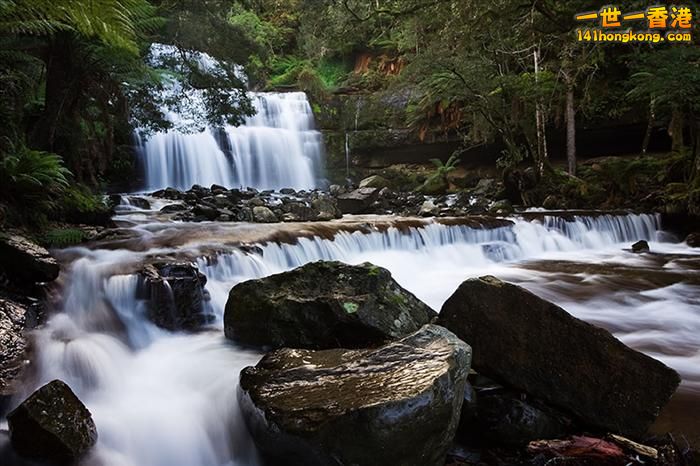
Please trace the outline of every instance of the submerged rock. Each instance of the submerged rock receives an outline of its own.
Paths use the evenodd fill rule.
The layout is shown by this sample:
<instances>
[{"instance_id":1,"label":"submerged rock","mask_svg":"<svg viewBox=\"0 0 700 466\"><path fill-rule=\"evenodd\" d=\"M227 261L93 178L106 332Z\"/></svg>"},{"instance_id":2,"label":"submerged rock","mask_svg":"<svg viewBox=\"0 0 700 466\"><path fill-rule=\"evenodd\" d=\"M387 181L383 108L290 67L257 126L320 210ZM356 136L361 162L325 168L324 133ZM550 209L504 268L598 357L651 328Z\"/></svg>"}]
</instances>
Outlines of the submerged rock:
<instances>
[{"instance_id":1,"label":"submerged rock","mask_svg":"<svg viewBox=\"0 0 700 466\"><path fill-rule=\"evenodd\" d=\"M494 378L575 415L587 425L632 436L644 433L678 386L680 379L677 373L657 360L629 348L606 331L575 318L559 307L517 286L503 282L493 277L484 277L465 281L443 306L438 322L474 347L474 366L479 372Z\"/></svg>"},{"instance_id":2,"label":"submerged rock","mask_svg":"<svg viewBox=\"0 0 700 466\"><path fill-rule=\"evenodd\" d=\"M650 248L648 242L644 240L642 240L633 244L631 248L633 253L638 253L649 252Z\"/></svg>"},{"instance_id":3,"label":"submerged rock","mask_svg":"<svg viewBox=\"0 0 700 466\"><path fill-rule=\"evenodd\" d=\"M380 344L387 340L400 338L419 329L436 317L436 313L393 280L389 271L368 263L356 266L335 262L315 262L288 272L238 284L230 292L224 317L225 333L227 337L246 344L317 349L343 347L354 348Z\"/></svg>"},{"instance_id":4,"label":"submerged rock","mask_svg":"<svg viewBox=\"0 0 700 466\"><path fill-rule=\"evenodd\" d=\"M5 298L0 298L0 398L14 394L15 390L14 383L21 374L26 366L26 354L28 342L24 334L27 309L18 303Z\"/></svg>"},{"instance_id":5,"label":"submerged rock","mask_svg":"<svg viewBox=\"0 0 700 466\"><path fill-rule=\"evenodd\" d=\"M57 278L60 270L57 262L46 249L24 237L16 234L1 234L0 239L0 256L2 260L0 266L13 283L24 289L31 288L36 283L53 281Z\"/></svg>"},{"instance_id":6,"label":"submerged rock","mask_svg":"<svg viewBox=\"0 0 700 466\"><path fill-rule=\"evenodd\" d=\"M183 330L190 331L195 331L214 320L214 316L209 310L205 302L208 296L204 289L207 281L205 275L201 274L195 265L190 263L160 263L145 266L139 273L143 280L142 297L148 300L148 318L160 327L173 331Z\"/></svg>"},{"instance_id":7,"label":"submerged rock","mask_svg":"<svg viewBox=\"0 0 700 466\"><path fill-rule=\"evenodd\" d=\"M97 431L90 412L65 383L55 379L35 392L7 416L12 447L22 456L61 465L72 464L86 453L97 442Z\"/></svg>"},{"instance_id":8,"label":"submerged rock","mask_svg":"<svg viewBox=\"0 0 700 466\"><path fill-rule=\"evenodd\" d=\"M341 349L318 351L284 349L267 354L257 366L244 369L241 374L239 397L245 421L263 457L272 464L298 466L357 465L443 466L457 427L471 356L470 347L444 328L428 325L406 338L376 349L354 351Z\"/></svg>"},{"instance_id":9,"label":"submerged rock","mask_svg":"<svg viewBox=\"0 0 700 466\"><path fill-rule=\"evenodd\" d=\"M340 194L337 198L338 207L343 214L358 214L365 213L373 203L377 200L380 189L376 188L360 188L346 194Z\"/></svg>"}]
</instances>

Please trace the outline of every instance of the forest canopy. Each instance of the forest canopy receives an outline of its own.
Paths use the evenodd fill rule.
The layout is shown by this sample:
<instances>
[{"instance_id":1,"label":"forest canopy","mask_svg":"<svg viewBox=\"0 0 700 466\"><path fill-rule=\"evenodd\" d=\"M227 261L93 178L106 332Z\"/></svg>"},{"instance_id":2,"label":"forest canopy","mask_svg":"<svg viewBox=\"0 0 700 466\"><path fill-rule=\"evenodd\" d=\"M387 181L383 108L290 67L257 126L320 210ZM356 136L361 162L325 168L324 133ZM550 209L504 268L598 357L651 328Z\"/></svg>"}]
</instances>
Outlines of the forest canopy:
<instances>
[{"instance_id":1,"label":"forest canopy","mask_svg":"<svg viewBox=\"0 0 700 466\"><path fill-rule=\"evenodd\" d=\"M585 125L630 122L647 124L648 136L638 142L640 153L647 153L649 132L662 127L672 140L672 150L686 158L683 175L691 204L698 191L700 164L700 50L696 41L682 44L597 44L576 41L577 13L599 8L586 1L380 0L0 0L0 166L5 180L25 180L5 183L3 196L16 203L32 191L61 192L76 181L96 188L134 172L134 134L167 129L173 125L164 115L169 111L181 112L188 103L167 89L177 80L180 91L198 90L206 104L192 116L190 131L242 122L252 111L248 90L302 89L320 103L333 91L370 92L398 88L410 93L408 125L419 133L435 127L461 135L463 149L494 143L503 147L499 163L504 167L525 163L535 166L541 175L549 170L547 130L554 127L565 130L569 175L576 175L576 128ZM645 10L647 2L627 1L616 4L623 11ZM215 67L202 66L202 52L217 62ZM697 2L685 2L696 13ZM33 169L46 176L34 176Z\"/></svg>"}]
</instances>

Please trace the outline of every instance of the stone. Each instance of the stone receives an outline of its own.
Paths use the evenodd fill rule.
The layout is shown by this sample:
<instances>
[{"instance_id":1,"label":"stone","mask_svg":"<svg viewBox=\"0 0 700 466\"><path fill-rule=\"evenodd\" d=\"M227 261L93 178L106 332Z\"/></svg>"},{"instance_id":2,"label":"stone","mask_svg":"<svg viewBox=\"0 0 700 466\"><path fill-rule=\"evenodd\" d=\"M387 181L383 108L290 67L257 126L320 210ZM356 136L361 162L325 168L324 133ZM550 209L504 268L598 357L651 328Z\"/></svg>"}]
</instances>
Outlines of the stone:
<instances>
[{"instance_id":1,"label":"stone","mask_svg":"<svg viewBox=\"0 0 700 466\"><path fill-rule=\"evenodd\" d=\"M0 298L0 397L10 396L16 393L17 389L15 383L20 377L27 365L27 351L29 344L24 334L27 321L27 307L6 298Z\"/></svg>"},{"instance_id":2,"label":"stone","mask_svg":"<svg viewBox=\"0 0 700 466\"><path fill-rule=\"evenodd\" d=\"M379 175L373 175L360 181L359 188L378 188L380 189L389 187L391 184L387 179Z\"/></svg>"},{"instance_id":3,"label":"stone","mask_svg":"<svg viewBox=\"0 0 700 466\"><path fill-rule=\"evenodd\" d=\"M215 317L206 303L208 296L204 289L207 279L193 263L157 263L145 266L139 273L142 279L139 293L140 297L147 300L148 318L160 327L172 331L196 331L214 321Z\"/></svg>"},{"instance_id":4,"label":"stone","mask_svg":"<svg viewBox=\"0 0 700 466\"><path fill-rule=\"evenodd\" d=\"M160 209L159 213L163 213L165 214L181 212L187 210L187 206L183 204L171 204L167 205Z\"/></svg>"},{"instance_id":5,"label":"stone","mask_svg":"<svg viewBox=\"0 0 700 466\"><path fill-rule=\"evenodd\" d=\"M60 269L57 262L45 248L18 234L0 234L0 256L2 260L0 267L15 285L24 289L31 289L35 283L51 282L58 277Z\"/></svg>"},{"instance_id":6,"label":"stone","mask_svg":"<svg viewBox=\"0 0 700 466\"><path fill-rule=\"evenodd\" d=\"M253 208L253 217L255 222L260 223L274 223L278 222L278 219L272 210L266 207L262 206L257 206Z\"/></svg>"},{"instance_id":7,"label":"stone","mask_svg":"<svg viewBox=\"0 0 700 466\"><path fill-rule=\"evenodd\" d=\"M555 210L561 208L561 203L560 199L556 196L552 195L548 195L544 200L542 204L542 207L549 210Z\"/></svg>"},{"instance_id":8,"label":"stone","mask_svg":"<svg viewBox=\"0 0 700 466\"><path fill-rule=\"evenodd\" d=\"M137 207L140 209L145 210L150 210L151 206L150 202L146 199L142 197L136 196L128 196L127 199L130 205Z\"/></svg>"},{"instance_id":9,"label":"stone","mask_svg":"<svg viewBox=\"0 0 700 466\"><path fill-rule=\"evenodd\" d=\"M467 444L503 446L523 446L534 440L556 438L570 434L571 422L564 414L530 399L527 395L496 384L486 386L476 386L473 395L466 390L457 438Z\"/></svg>"},{"instance_id":10,"label":"stone","mask_svg":"<svg viewBox=\"0 0 700 466\"><path fill-rule=\"evenodd\" d=\"M348 193L337 196L338 207L343 214L358 214L365 213L368 209L377 199L380 190L376 188L360 188Z\"/></svg>"},{"instance_id":11,"label":"stone","mask_svg":"<svg viewBox=\"0 0 700 466\"><path fill-rule=\"evenodd\" d=\"M574 415L587 426L633 436L643 434L680 384L679 375L659 361L627 347L607 331L577 319L559 307L515 285L505 283L493 277L482 277L465 281L443 306L437 321L474 347L474 370L509 386L516 388L556 408Z\"/></svg>"},{"instance_id":12,"label":"stone","mask_svg":"<svg viewBox=\"0 0 700 466\"><path fill-rule=\"evenodd\" d=\"M214 221L220 214L219 210L217 208L207 205L199 204L194 207L193 211L194 215L198 216L210 221Z\"/></svg>"},{"instance_id":13,"label":"stone","mask_svg":"<svg viewBox=\"0 0 700 466\"><path fill-rule=\"evenodd\" d=\"M296 191L294 189L290 188L284 188L279 190L280 194L287 195L295 195L296 193Z\"/></svg>"},{"instance_id":14,"label":"stone","mask_svg":"<svg viewBox=\"0 0 700 466\"><path fill-rule=\"evenodd\" d=\"M457 427L471 356L470 347L442 327L428 325L399 341L374 349L358 350L336 349L318 351L283 349L268 354L254 367L245 368L241 374L238 396L245 421L261 454L269 464L283 464L293 466L359 465L443 466Z\"/></svg>"},{"instance_id":15,"label":"stone","mask_svg":"<svg viewBox=\"0 0 700 466\"><path fill-rule=\"evenodd\" d=\"M265 207L267 202L263 199L259 197L254 197L248 201L248 205L252 207Z\"/></svg>"},{"instance_id":16,"label":"stone","mask_svg":"<svg viewBox=\"0 0 700 466\"><path fill-rule=\"evenodd\" d=\"M512 214L514 211L513 207L509 200L500 200L493 203L488 211L493 214L505 216Z\"/></svg>"},{"instance_id":17,"label":"stone","mask_svg":"<svg viewBox=\"0 0 700 466\"><path fill-rule=\"evenodd\" d=\"M436 313L393 280L389 271L368 263L356 266L335 262L315 262L288 272L238 284L230 292L224 315L224 329L227 337L240 343L263 346L319 349L340 347L351 348L365 347L403 337L435 319Z\"/></svg>"},{"instance_id":18,"label":"stone","mask_svg":"<svg viewBox=\"0 0 700 466\"><path fill-rule=\"evenodd\" d=\"M320 195L313 199L311 203L313 209L318 212L315 218L320 221L328 221L333 219L342 217L342 213L338 207L337 201L333 197L326 195Z\"/></svg>"},{"instance_id":19,"label":"stone","mask_svg":"<svg viewBox=\"0 0 700 466\"><path fill-rule=\"evenodd\" d=\"M632 252L637 253L642 253L649 252L650 250L648 242L644 240L642 240L635 243L631 246Z\"/></svg>"},{"instance_id":20,"label":"stone","mask_svg":"<svg viewBox=\"0 0 700 466\"><path fill-rule=\"evenodd\" d=\"M66 384L59 380L54 380L36 391L7 416L11 443L16 452L22 456L61 465L72 464L85 455L91 447L95 445L98 436L96 427L89 411Z\"/></svg>"},{"instance_id":21,"label":"stone","mask_svg":"<svg viewBox=\"0 0 700 466\"><path fill-rule=\"evenodd\" d=\"M687 236L685 240L685 242L689 247L696 248L700 247L700 232L695 232L697 233L692 233Z\"/></svg>"},{"instance_id":22,"label":"stone","mask_svg":"<svg viewBox=\"0 0 700 466\"><path fill-rule=\"evenodd\" d=\"M426 200L422 205L419 211L419 215L425 217L433 217L438 215L440 211L439 207L431 200Z\"/></svg>"}]
</instances>

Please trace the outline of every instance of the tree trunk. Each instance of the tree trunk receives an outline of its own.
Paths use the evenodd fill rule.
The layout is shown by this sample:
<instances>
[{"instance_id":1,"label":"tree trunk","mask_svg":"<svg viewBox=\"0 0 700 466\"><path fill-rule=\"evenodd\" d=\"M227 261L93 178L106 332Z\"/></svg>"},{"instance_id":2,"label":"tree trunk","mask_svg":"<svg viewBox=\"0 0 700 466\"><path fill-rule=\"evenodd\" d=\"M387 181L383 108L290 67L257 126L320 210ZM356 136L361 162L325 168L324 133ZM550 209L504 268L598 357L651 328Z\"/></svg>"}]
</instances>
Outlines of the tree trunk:
<instances>
[{"instance_id":1,"label":"tree trunk","mask_svg":"<svg viewBox=\"0 0 700 466\"><path fill-rule=\"evenodd\" d=\"M567 150L568 172L570 175L575 176L576 172L576 161L577 157L576 150L576 130L575 123L574 90L573 85L567 85L566 100L566 140Z\"/></svg>"},{"instance_id":2,"label":"tree trunk","mask_svg":"<svg viewBox=\"0 0 700 466\"><path fill-rule=\"evenodd\" d=\"M538 98L536 105L536 121L537 143L537 170L540 176L543 176L548 157L547 151L546 134L546 122L544 113L544 109ZM538 82L539 64L539 47L533 53L534 58L535 80L536 84Z\"/></svg>"},{"instance_id":3,"label":"tree trunk","mask_svg":"<svg viewBox=\"0 0 700 466\"><path fill-rule=\"evenodd\" d=\"M652 131L655 120L655 103L653 99L651 99L649 105L649 115L648 122L642 146L642 154L646 155L650 141Z\"/></svg>"},{"instance_id":4,"label":"tree trunk","mask_svg":"<svg viewBox=\"0 0 700 466\"><path fill-rule=\"evenodd\" d=\"M679 108L675 108L672 113L672 117L669 126L668 133L672 140L672 152L680 153L684 147L684 140L683 136L684 124L684 117L683 113Z\"/></svg>"}]
</instances>

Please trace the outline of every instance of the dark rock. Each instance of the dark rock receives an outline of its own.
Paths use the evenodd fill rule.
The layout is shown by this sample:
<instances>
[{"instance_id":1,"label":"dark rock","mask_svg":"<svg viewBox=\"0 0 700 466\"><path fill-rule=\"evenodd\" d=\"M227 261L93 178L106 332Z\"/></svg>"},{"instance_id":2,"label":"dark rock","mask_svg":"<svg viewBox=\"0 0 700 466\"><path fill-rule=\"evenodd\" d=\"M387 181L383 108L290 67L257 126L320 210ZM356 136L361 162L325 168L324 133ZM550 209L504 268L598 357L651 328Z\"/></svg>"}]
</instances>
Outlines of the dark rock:
<instances>
[{"instance_id":1,"label":"dark rock","mask_svg":"<svg viewBox=\"0 0 700 466\"><path fill-rule=\"evenodd\" d=\"M650 250L648 242L644 240L642 240L633 244L631 248L633 253L640 253L649 252Z\"/></svg>"},{"instance_id":2,"label":"dark rock","mask_svg":"<svg viewBox=\"0 0 700 466\"><path fill-rule=\"evenodd\" d=\"M345 188L339 185L331 185L329 188L329 193L334 196L337 196L346 192Z\"/></svg>"},{"instance_id":3,"label":"dark rock","mask_svg":"<svg viewBox=\"0 0 700 466\"><path fill-rule=\"evenodd\" d=\"M225 187L220 185L215 184L211 185L210 190L212 193L219 194L226 194L229 190Z\"/></svg>"},{"instance_id":4,"label":"dark rock","mask_svg":"<svg viewBox=\"0 0 700 466\"><path fill-rule=\"evenodd\" d=\"M433 320L437 313L395 282L387 270L368 263L358 266L352 266L338 262L315 262L288 272L238 284L230 292L224 319L226 337L247 344L319 349L340 347L353 348L370 346L392 339L401 338Z\"/></svg>"},{"instance_id":5,"label":"dark rock","mask_svg":"<svg viewBox=\"0 0 700 466\"><path fill-rule=\"evenodd\" d=\"M523 446L534 440L557 438L562 437L570 433L571 421L565 416L557 411L528 399L527 395L497 385L483 388L478 386L474 392L474 399L464 400L460 422L459 439L467 443L486 444L498 446ZM469 393L465 389L465 397Z\"/></svg>"},{"instance_id":6,"label":"dark rock","mask_svg":"<svg viewBox=\"0 0 700 466\"><path fill-rule=\"evenodd\" d=\"M289 221L312 221L317 219L318 215L318 211L308 206L302 202L289 202L283 204L283 215L287 216L282 220Z\"/></svg>"},{"instance_id":7,"label":"dark rock","mask_svg":"<svg viewBox=\"0 0 700 466\"><path fill-rule=\"evenodd\" d=\"M130 205L137 207L144 210L148 210L152 207L151 206L150 202L146 199L142 197L134 196L129 196L127 199Z\"/></svg>"},{"instance_id":8,"label":"dark rock","mask_svg":"<svg viewBox=\"0 0 700 466\"><path fill-rule=\"evenodd\" d=\"M252 207L265 207L267 202L263 199L259 197L254 197L248 201L248 205Z\"/></svg>"},{"instance_id":9,"label":"dark rock","mask_svg":"<svg viewBox=\"0 0 700 466\"><path fill-rule=\"evenodd\" d=\"M252 222L254 221L252 208L244 207L242 208L236 212L236 220L243 222Z\"/></svg>"},{"instance_id":10,"label":"dark rock","mask_svg":"<svg viewBox=\"0 0 700 466\"><path fill-rule=\"evenodd\" d=\"M497 215L506 216L512 214L514 211L512 204L507 200L498 200L490 207L489 212Z\"/></svg>"},{"instance_id":11,"label":"dark rock","mask_svg":"<svg viewBox=\"0 0 700 466\"><path fill-rule=\"evenodd\" d=\"M279 191L279 193L285 195L292 195L296 194L296 191L294 189L290 188L284 188Z\"/></svg>"},{"instance_id":12,"label":"dark rock","mask_svg":"<svg viewBox=\"0 0 700 466\"><path fill-rule=\"evenodd\" d=\"M254 221L258 223L275 223L279 221L273 211L266 207L261 206L257 206L252 209Z\"/></svg>"},{"instance_id":13,"label":"dark rock","mask_svg":"<svg viewBox=\"0 0 700 466\"><path fill-rule=\"evenodd\" d=\"M15 384L20 377L27 364L27 353L28 342L24 334L27 316L27 307L5 298L0 298L0 398L15 394L17 388Z\"/></svg>"},{"instance_id":14,"label":"dark rock","mask_svg":"<svg viewBox=\"0 0 700 466\"><path fill-rule=\"evenodd\" d=\"M243 369L240 381L239 398L245 421L262 455L269 463L296 466L361 465L443 466L456 429L470 362L470 347L443 328L429 324L406 338L376 349L354 350L339 349L320 351L282 349L266 355L257 366Z\"/></svg>"},{"instance_id":15,"label":"dark rock","mask_svg":"<svg viewBox=\"0 0 700 466\"><path fill-rule=\"evenodd\" d=\"M548 195L544 200L542 205L545 209L552 210L560 209L562 204L560 199L556 196L552 195Z\"/></svg>"},{"instance_id":16,"label":"dark rock","mask_svg":"<svg viewBox=\"0 0 700 466\"><path fill-rule=\"evenodd\" d=\"M346 194L342 194L337 197L338 207L343 214L358 214L365 213L372 203L376 201L380 190L376 188L360 188Z\"/></svg>"},{"instance_id":17,"label":"dark rock","mask_svg":"<svg viewBox=\"0 0 700 466\"><path fill-rule=\"evenodd\" d=\"M215 220L220 214L219 210L217 208L201 204L194 206L193 213L194 215L205 219L211 221Z\"/></svg>"},{"instance_id":18,"label":"dark rock","mask_svg":"<svg viewBox=\"0 0 700 466\"><path fill-rule=\"evenodd\" d=\"M697 233L692 233L687 236L685 240L686 244L692 248L696 248L700 247L700 232L695 232Z\"/></svg>"},{"instance_id":19,"label":"dark rock","mask_svg":"<svg viewBox=\"0 0 700 466\"><path fill-rule=\"evenodd\" d=\"M587 425L632 436L644 433L674 392L680 381L678 374L657 360L629 348L606 331L575 318L562 309L517 286L503 282L493 277L484 277L465 281L443 306L438 322L454 332L474 348L474 366L477 371L525 392L553 406L574 414Z\"/></svg>"},{"instance_id":20,"label":"dark rock","mask_svg":"<svg viewBox=\"0 0 700 466\"><path fill-rule=\"evenodd\" d=\"M72 464L85 454L97 442L97 430L89 411L66 384L58 380L54 380L36 391L13 411L7 417L12 445L16 452L22 456L62 465Z\"/></svg>"},{"instance_id":21,"label":"dark rock","mask_svg":"<svg viewBox=\"0 0 700 466\"><path fill-rule=\"evenodd\" d=\"M187 210L187 206L183 204L171 204L163 207L160 211L162 213L172 213L181 212L185 210Z\"/></svg>"},{"instance_id":22,"label":"dark rock","mask_svg":"<svg viewBox=\"0 0 700 466\"><path fill-rule=\"evenodd\" d=\"M214 320L214 316L210 311L206 303L204 287L206 283L206 277L200 273L196 266L190 263L160 263L145 266L140 272L143 282L140 295L148 301L148 318L160 327L173 331L183 330L190 331L195 331Z\"/></svg>"},{"instance_id":23,"label":"dark rock","mask_svg":"<svg viewBox=\"0 0 700 466\"><path fill-rule=\"evenodd\" d=\"M36 283L52 281L57 278L60 270L57 262L46 249L19 235L13 234L1 234L0 239L0 256L2 260L0 268L4 269L6 275L20 288L29 289Z\"/></svg>"}]
</instances>

